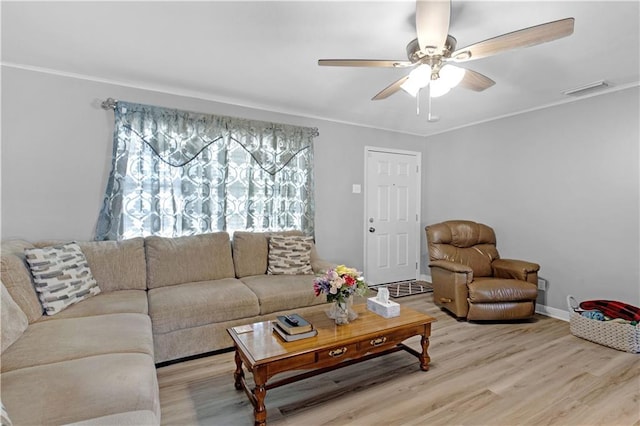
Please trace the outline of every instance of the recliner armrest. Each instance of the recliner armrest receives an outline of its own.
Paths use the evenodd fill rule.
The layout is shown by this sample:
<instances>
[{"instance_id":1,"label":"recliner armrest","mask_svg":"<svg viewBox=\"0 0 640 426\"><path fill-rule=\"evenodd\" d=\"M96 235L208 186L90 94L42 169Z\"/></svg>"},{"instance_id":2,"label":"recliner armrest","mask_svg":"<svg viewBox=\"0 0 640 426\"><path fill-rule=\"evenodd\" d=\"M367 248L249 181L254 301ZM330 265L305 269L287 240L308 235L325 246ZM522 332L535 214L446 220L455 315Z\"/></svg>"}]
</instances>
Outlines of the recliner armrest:
<instances>
[{"instance_id":1,"label":"recliner armrest","mask_svg":"<svg viewBox=\"0 0 640 426\"><path fill-rule=\"evenodd\" d=\"M454 313L458 317L466 317L468 310L468 286L473 280L473 269L467 265L444 260L436 260L429 263L434 293L434 301L437 305L442 306Z\"/></svg>"},{"instance_id":2,"label":"recliner armrest","mask_svg":"<svg viewBox=\"0 0 640 426\"><path fill-rule=\"evenodd\" d=\"M429 267L438 267L447 270L451 272L462 273L473 273L472 268L467 265L459 263L443 260L436 260L429 263Z\"/></svg>"},{"instance_id":3,"label":"recliner armrest","mask_svg":"<svg viewBox=\"0 0 640 426\"><path fill-rule=\"evenodd\" d=\"M511 259L497 259L492 262L493 273L494 277L512 279L517 279L537 284L537 273L541 266L535 263L521 260Z\"/></svg>"}]
</instances>

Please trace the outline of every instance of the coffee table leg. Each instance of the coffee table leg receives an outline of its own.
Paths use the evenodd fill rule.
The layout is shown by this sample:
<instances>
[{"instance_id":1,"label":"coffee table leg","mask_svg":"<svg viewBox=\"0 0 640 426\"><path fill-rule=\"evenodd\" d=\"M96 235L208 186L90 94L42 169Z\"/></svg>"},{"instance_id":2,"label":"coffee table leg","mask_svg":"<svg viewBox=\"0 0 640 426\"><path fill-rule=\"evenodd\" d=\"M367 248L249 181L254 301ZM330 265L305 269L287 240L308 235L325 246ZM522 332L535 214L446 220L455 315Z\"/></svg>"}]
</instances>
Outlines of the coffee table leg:
<instances>
[{"instance_id":1,"label":"coffee table leg","mask_svg":"<svg viewBox=\"0 0 640 426\"><path fill-rule=\"evenodd\" d=\"M426 324L424 332L421 338L421 343L422 351L419 358L420 363L420 367L422 371L429 371L429 366L430 358L428 354L429 342L429 338L431 329L430 324Z\"/></svg>"},{"instance_id":2,"label":"coffee table leg","mask_svg":"<svg viewBox=\"0 0 640 426\"><path fill-rule=\"evenodd\" d=\"M255 405L254 410L255 426L266 426L267 413L264 401L266 396L266 376L265 371L261 368L254 368L253 375L254 377L255 387L253 392L255 397Z\"/></svg>"},{"instance_id":3,"label":"coffee table leg","mask_svg":"<svg viewBox=\"0 0 640 426\"><path fill-rule=\"evenodd\" d=\"M242 360L239 353L238 349L236 347L235 354L235 359L236 369L234 373L235 387L235 389L239 390L243 390L243 386L242 382L244 378L244 373L242 365Z\"/></svg>"}]
</instances>

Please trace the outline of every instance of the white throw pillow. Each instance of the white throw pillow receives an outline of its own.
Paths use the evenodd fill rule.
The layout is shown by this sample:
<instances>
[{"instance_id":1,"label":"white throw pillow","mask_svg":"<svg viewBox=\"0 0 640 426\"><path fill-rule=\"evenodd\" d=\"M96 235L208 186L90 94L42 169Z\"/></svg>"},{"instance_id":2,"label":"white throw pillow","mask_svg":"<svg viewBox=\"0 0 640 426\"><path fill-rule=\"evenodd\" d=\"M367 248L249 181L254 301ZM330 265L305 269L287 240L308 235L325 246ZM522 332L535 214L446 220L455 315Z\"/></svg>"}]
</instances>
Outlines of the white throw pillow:
<instances>
[{"instance_id":1,"label":"white throw pillow","mask_svg":"<svg viewBox=\"0 0 640 426\"><path fill-rule=\"evenodd\" d=\"M92 274L86 259L77 243L69 243L63 245L41 248L25 249L25 256L34 278L35 287L46 314L53 315L76 303L100 293L100 289Z\"/></svg>"},{"instance_id":2,"label":"white throw pillow","mask_svg":"<svg viewBox=\"0 0 640 426\"><path fill-rule=\"evenodd\" d=\"M286 274L290 275L313 274L310 257L311 249L313 245L313 238L307 236L285 235L272 235L269 240L268 269L267 274Z\"/></svg>"}]
</instances>

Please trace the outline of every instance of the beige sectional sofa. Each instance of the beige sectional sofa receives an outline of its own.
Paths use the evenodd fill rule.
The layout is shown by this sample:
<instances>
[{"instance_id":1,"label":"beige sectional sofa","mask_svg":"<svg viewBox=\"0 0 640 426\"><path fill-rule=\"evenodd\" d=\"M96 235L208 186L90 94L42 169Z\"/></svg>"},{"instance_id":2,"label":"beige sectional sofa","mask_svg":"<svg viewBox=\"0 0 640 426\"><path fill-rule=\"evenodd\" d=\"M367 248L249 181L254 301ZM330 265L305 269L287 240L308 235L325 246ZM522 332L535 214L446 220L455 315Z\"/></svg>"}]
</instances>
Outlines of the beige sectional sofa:
<instances>
[{"instance_id":1,"label":"beige sectional sofa","mask_svg":"<svg viewBox=\"0 0 640 426\"><path fill-rule=\"evenodd\" d=\"M282 313L294 311L302 313L324 309L325 298L314 296L312 285L315 275L268 275L269 233L235 232L232 242L226 232L194 236L175 238L150 237L114 242L78 242L101 292L52 316L44 315L23 253L25 248L43 247L56 242L31 243L17 240L2 243L2 268L0 272L3 285L2 316L1 393L2 402L14 425L55 424L160 424L159 394L155 368L156 364L231 347L232 343L225 330L232 326L272 318ZM314 273L320 273L332 266L319 258L312 246L311 263ZM283 234L299 235L298 231Z\"/></svg>"}]
</instances>

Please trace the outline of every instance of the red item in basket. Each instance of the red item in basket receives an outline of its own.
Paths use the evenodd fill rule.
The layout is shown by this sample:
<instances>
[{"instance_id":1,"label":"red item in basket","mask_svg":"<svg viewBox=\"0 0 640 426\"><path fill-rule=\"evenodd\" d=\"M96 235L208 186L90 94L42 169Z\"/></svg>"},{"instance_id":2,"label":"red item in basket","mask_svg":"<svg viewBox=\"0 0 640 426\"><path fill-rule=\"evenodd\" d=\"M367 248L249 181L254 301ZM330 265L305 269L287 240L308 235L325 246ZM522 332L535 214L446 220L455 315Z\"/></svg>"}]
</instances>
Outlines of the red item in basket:
<instances>
[{"instance_id":1,"label":"red item in basket","mask_svg":"<svg viewBox=\"0 0 640 426\"><path fill-rule=\"evenodd\" d=\"M580 308L586 310L599 310L606 316L614 319L619 318L629 321L640 321L640 308L618 301L602 300L592 300L588 301L584 301L580 303Z\"/></svg>"}]
</instances>

